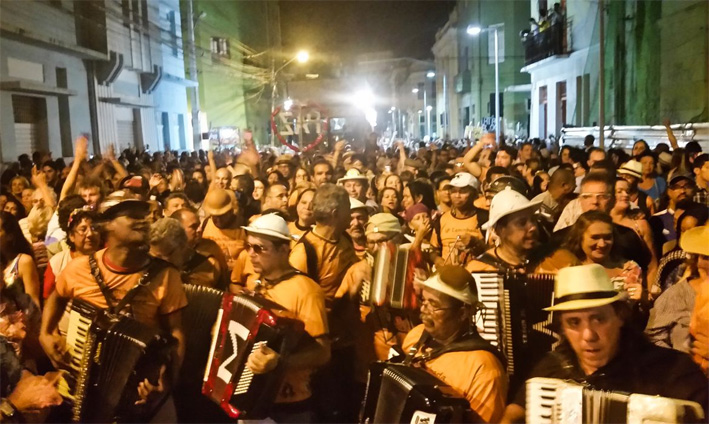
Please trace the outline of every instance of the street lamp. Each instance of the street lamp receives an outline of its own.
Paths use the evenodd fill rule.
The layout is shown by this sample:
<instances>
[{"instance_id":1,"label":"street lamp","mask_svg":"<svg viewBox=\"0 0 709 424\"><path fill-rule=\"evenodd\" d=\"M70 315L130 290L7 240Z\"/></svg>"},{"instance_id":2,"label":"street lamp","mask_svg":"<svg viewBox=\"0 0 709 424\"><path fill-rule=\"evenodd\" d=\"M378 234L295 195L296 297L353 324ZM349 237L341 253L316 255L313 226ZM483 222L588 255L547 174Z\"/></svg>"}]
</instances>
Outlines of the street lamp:
<instances>
[{"instance_id":1,"label":"street lamp","mask_svg":"<svg viewBox=\"0 0 709 424\"><path fill-rule=\"evenodd\" d=\"M272 117L275 110L275 106L277 90L277 77L280 72L291 63L296 60L300 63L304 63L308 61L309 55L307 51L301 50L294 56L277 69L275 67L275 62L272 58L271 86L272 84L271 107L271 115ZM271 141L271 145L275 147L276 140L276 136L275 132L272 127ZM292 106L292 101L289 107L286 107L286 110L290 109L290 106Z\"/></svg>"},{"instance_id":2,"label":"street lamp","mask_svg":"<svg viewBox=\"0 0 709 424\"><path fill-rule=\"evenodd\" d=\"M419 91L419 89L417 88L413 88L412 91L412 93L417 94Z\"/></svg>"},{"instance_id":3,"label":"street lamp","mask_svg":"<svg viewBox=\"0 0 709 424\"><path fill-rule=\"evenodd\" d=\"M476 36L483 32L488 32L492 31L494 34L494 49L495 71L495 126L496 142L500 143L500 114L499 105L500 101L499 78L499 49L498 47L499 39L498 29L504 25L504 23L492 25L484 29L478 26L467 26L466 33L472 36Z\"/></svg>"},{"instance_id":4,"label":"street lamp","mask_svg":"<svg viewBox=\"0 0 709 424\"><path fill-rule=\"evenodd\" d=\"M434 71L427 71L429 72L425 75L429 78L434 78L436 75Z\"/></svg>"}]
</instances>

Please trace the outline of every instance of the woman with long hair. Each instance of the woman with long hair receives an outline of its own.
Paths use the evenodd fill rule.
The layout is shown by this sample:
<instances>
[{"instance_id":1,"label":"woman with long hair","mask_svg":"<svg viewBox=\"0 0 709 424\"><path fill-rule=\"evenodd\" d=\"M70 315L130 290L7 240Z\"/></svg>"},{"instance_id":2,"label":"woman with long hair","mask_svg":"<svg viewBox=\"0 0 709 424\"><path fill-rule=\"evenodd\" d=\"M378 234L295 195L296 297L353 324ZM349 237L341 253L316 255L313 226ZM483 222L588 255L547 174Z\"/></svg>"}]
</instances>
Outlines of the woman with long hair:
<instances>
[{"instance_id":1,"label":"woman with long hair","mask_svg":"<svg viewBox=\"0 0 709 424\"><path fill-rule=\"evenodd\" d=\"M611 217L603 212L595 211L589 211L582 214L571 228L561 248L570 252L583 264L590 264L595 263L604 267L609 277L614 281L616 288L625 290L631 300L640 300L643 292L642 277L642 270L638 264L620 257L615 244L616 235Z\"/></svg>"},{"instance_id":2,"label":"woman with long hair","mask_svg":"<svg viewBox=\"0 0 709 424\"><path fill-rule=\"evenodd\" d=\"M640 209L631 209L630 196L630 185L624 178L617 178L615 184L615 203L610 213L610 215L614 223L634 230L640 238L644 242L645 246L637 246L651 253L651 259L647 271L647 277L649 282L653 282L657 269L658 263L658 259L654 249L654 244L652 230L645 216Z\"/></svg>"},{"instance_id":3,"label":"woman with long hair","mask_svg":"<svg viewBox=\"0 0 709 424\"><path fill-rule=\"evenodd\" d=\"M402 206L405 210L417 203L422 203L430 210L437 211L433 189L430 184L419 180L413 180L403 190Z\"/></svg>"},{"instance_id":4,"label":"woman with long hair","mask_svg":"<svg viewBox=\"0 0 709 424\"><path fill-rule=\"evenodd\" d=\"M657 207L660 199L667 189L667 183L665 179L657 175L656 171L657 163L657 158L651 151L643 151L637 159L642 165L642 179L638 185L638 189L646 193L651 198Z\"/></svg>"},{"instance_id":5,"label":"woman with long hair","mask_svg":"<svg viewBox=\"0 0 709 424\"><path fill-rule=\"evenodd\" d=\"M16 218L12 215L6 212L0 212L0 266L3 271L3 280L6 289L15 288L28 294L38 307L40 304L40 283L33 255L33 251L31 246L24 236Z\"/></svg>"},{"instance_id":6,"label":"woman with long hair","mask_svg":"<svg viewBox=\"0 0 709 424\"><path fill-rule=\"evenodd\" d=\"M390 213L394 215L398 215L401 211L401 196L395 188L391 187L386 187L379 192L378 201L382 208L382 212Z\"/></svg>"}]
</instances>

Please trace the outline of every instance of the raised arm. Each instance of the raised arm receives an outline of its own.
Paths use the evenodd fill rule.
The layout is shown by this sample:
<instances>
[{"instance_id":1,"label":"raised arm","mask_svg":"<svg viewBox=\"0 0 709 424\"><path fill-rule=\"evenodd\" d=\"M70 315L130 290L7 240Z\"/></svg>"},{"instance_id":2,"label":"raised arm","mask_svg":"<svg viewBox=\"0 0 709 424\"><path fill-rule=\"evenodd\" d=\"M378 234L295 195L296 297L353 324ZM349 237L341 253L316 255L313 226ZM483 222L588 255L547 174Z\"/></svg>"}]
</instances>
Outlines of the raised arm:
<instances>
[{"instance_id":1,"label":"raised arm","mask_svg":"<svg viewBox=\"0 0 709 424\"><path fill-rule=\"evenodd\" d=\"M86 161L88 154L88 142L87 137L81 136L76 139L75 144L74 159L72 166L61 191L59 201L63 200L67 196L74 192L79 172L83 162Z\"/></svg>"},{"instance_id":2,"label":"raised arm","mask_svg":"<svg viewBox=\"0 0 709 424\"><path fill-rule=\"evenodd\" d=\"M113 144L110 144L107 151L105 155L105 159L110 162L115 170L119 175L121 179L127 177L129 174L121 162L116 159L115 152L115 148Z\"/></svg>"},{"instance_id":3,"label":"raised arm","mask_svg":"<svg viewBox=\"0 0 709 424\"><path fill-rule=\"evenodd\" d=\"M45 174L41 171L37 170L37 166L33 166L32 171L32 176L31 178L32 182L35 186L41 192L45 205L53 209L56 207L56 198L53 191L51 190L46 182L46 178Z\"/></svg>"},{"instance_id":4,"label":"raised arm","mask_svg":"<svg viewBox=\"0 0 709 424\"><path fill-rule=\"evenodd\" d=\"M671 123L669 119L665 118L663 121L663 124L665 127L669 141L673 150L679 148L677 140L673 133L673 132L671 128Z\"/></svg>"},{"instance_id":5,"label":"raised arm","mask_svg":"<svg viewBox=\"0 0 709 424\"><path fill-rule=\"evenodd\" d=\"M399 140L395 143L398 149L399 155L399 160L397 166L397 172L399 175L404 171L405 163L407 157L403 140Z\"/></svg>"}]
</instances>

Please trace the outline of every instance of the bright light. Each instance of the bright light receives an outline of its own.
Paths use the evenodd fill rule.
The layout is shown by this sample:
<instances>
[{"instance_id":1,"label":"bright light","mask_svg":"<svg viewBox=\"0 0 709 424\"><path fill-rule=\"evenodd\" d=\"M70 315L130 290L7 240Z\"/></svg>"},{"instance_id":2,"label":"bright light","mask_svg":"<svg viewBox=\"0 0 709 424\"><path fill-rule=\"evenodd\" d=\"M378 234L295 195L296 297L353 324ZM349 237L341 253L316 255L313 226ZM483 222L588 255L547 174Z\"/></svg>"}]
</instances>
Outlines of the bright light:
<instances>
[{"instance_id":1,"label":"bright light","mask_svg":"<svg viewBox=\"0 0 709 424\"><path fill-rule=\"evenodd\" d=\"M287 111L289 111L293 105L293 100L289 98L284 101L284 109Z\"/></svg>"},{"instance_id":2,"label":"bright light","mask_svg":"<svg viewBox=\"0 0 709 424\"><path fill-rule=\"evenodd\" d=\"M436 75L434 71L430 71L425 75L429 78L434 78Z\"/></svg>"},{"instance_id":3,"label":"bright light","mask_svg":"<svg viewBox=\"0 0 709 424\"><path fill-rule=\"evenodd\" d=\"M418 114L422 114L422 110L418 110L417 112Z\"/></svg>"},{"instance_id":4,"label":"bright light","mask_svg":"<svg viewBox=\"0 0 709 424\"><path fill-rule=\"evenodd\" d=\"M306 51L302 50L298 52L296 57L299 63L303 63L307 62L309 58L309 53Z\"/></svg>"},{"instance_id":5,"label":"bright light","mask_svg":"<svg viewBox=\"0 0 709 424\"><path fill-rule=\"evenodd\" d=\"M390 109L391 112L392 110L392 112L396 110L396 107L392 106Z\"/></svg>"},{"instance_id":6,"label":"bright light","mask_svg":"<svg viewBox=\"0 0 709 424\"><path fill-rule=\"evenodd\" d=\"M373 108L374 104L374 96L370 89L365 89L357 92L353 95L352 102L356 107L362 110Z\"/></svg>"},{"instance_id":7,"label":"bright light","mask_svg":"<svg viewBox=\"0 0 709 424\"><path fill-rule=\"evenodd\" d=\"M470 35L475 36L479 35L482 31L482 28L478 26L468 26L466 32Z\"/></svg>"},{"instance_id":8,"label":"bright light","mask_svg":"<svg viewBox=\"0 0 709 424\"><path fill-rule=\"evenodd\" d=\"M419 89L417 88L413 88L412 91L412 93L417 94L419 91Z\"/></svg>"},{"instance_id":9,"label":"bright light","mask_svg":"<svg viewBox=\"0 0 709 424\"><path fill-rule=\"evenodd\" d=\"M431 111L432 110L432 106L430 105L429 104L426 108L427 111Z\"/></svg>"}]
</instances>

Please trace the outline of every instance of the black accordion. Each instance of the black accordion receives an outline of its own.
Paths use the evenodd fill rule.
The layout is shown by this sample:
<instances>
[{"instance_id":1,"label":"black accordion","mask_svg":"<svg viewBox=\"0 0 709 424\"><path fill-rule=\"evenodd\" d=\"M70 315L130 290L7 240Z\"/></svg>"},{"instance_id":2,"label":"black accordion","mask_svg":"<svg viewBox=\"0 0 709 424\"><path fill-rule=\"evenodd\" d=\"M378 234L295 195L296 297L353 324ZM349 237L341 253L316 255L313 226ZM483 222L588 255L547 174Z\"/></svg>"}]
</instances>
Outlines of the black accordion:
<instances>
[{"instance_id":1,"label":"black accordion","mask_svg":"<svg viewBox=\"0 0 709 424\"><path fill-rule=\"evenodd\" d=\"M481 336L499 349L507 358L507 373L513 377L524 377L534 363L553 347L558 340L551 329L551 314L542 309L552 305L554 293L554 274L526 274L473 273L477 286L479 300L484 306L478 317L478 328Z\"/></svg>"},{"instance_id":2,"label":"black accordion","mask_svg":"<svg viewBox=\"0 0 709 424\"><path fill-rule=\"evenodd\" d=\"M217 329L212 338L210 351L204 378L202 393L215 402L233 419L261 419L267 417L269 410L275 399L283 379L284 371L281 360L275 370L264 374L255 375L245 366L250 354L265 345L285 357L302 343L312 340L306 334L303 322L295 319L281 306L264 298L245 294L237 295L225 293L217 319Z\"/></svg>"},{"instance_id":3,"label":"black accordion","mask_svg":"<svg viewBox=\"0 0 709 424\"><path fill-rule=\"evenodd\" d=\"M701 406L695 402L641 394L596 390L574 382L549 378L531 378L526 383L526 422L543 424L562 423L567 424L638 423L691 423L704 421L704 413Z\"/></svg>"},{"instance_id":4,"label":"black accordion","mask_svg":"<svg viewBox=\"0 0 709 424\"><path fill-rule=\"evenodd\" d=\"M185 356L179 382L197 383L200 392L205 367L207 363L211 341L211 332L216 322L225 292L210 287L188 284L182 284L189 304L182 310L182 324L186 342Z\"/></svg>"},{"instance_id":5,"label":"black accordion","mask_svg":"<svg viewBox=\"0 0 709 424\"><path fill-rule=\"evenodd\" d=\"M409 273L410 263L414 260L410 252L410 245L397 245L388 241L378 249L374 257L372 265L373 266L372 281L365 281L360 292L361 303L366 305L379 306L388 306L395 309L417 309L417 304L413 288L413 273Z\"/></svg>"},{"instance_id":6,"label":"black accordion","mask_svg":"<svg viewBox=\"0 0 709 424\"><path fill-rule=\"evenodd\" d=\"M414 423L419 424L434 423L458 423L466 421L473 413L467 400L463 398L449 386L423 369L397 364L379 362L371 365L368 380L365 397L360 415L360 423Z\"/></svg>"},{"instance_id":7,"label":"black accordion","mask_svg":"<svg viewBox=\"0 0 709 424\"><path fill-rule=\"evenodd\" d=\"M165 337L156 329L139 322L127 316L112 316L88 303L75 298L67 308L68 318L66 341L71 359L70 368L64 375L64 381L60 383L59 390L72 405L72 420L76 422L148 422L155 412L155 405L134 405L139 398L137 389L140 382L147 378L152 384L157 384L162 366L168 366L174 343L172 339Z\"/></svg>"}]
</instances>

